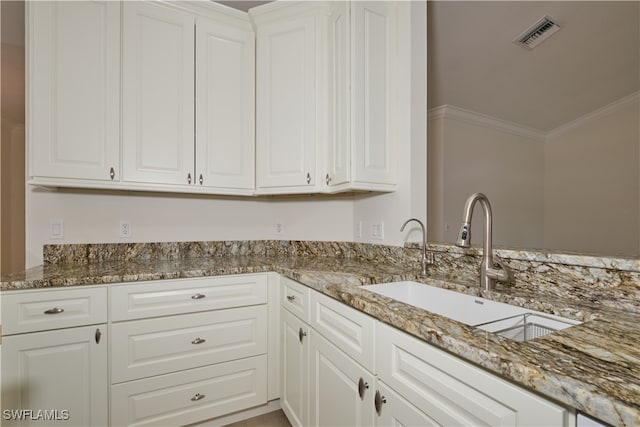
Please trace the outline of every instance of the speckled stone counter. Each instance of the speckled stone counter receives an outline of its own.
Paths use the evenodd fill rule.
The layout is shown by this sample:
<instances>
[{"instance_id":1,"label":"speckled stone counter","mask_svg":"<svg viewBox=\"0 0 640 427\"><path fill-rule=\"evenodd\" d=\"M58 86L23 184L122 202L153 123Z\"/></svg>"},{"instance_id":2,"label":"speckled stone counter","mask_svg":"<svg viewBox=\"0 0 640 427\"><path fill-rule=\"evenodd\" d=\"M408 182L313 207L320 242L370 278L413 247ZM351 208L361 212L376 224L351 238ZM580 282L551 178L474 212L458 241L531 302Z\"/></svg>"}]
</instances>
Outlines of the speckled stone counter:
<instances>
[{"instance_id":1,"label":"speckled stone counter","mask_svg":"<svg viewBox=\"0 0 640 427\"><path fill-rule=\"evenodd\" d=\"M611 424L631 426L640 425L640 313L623 309L628 304L640 304L633 293L620 309L590 297L593 288L604 287L609 291L634 291L640 284L626 281L607 287L600 283L580 287L571 284L540 286L500 286L496 291L488 292L450 280L434 266L430 277L420 278L415 250L402 248L333 243L317 246L300 243L241 243L200 245L196 251L189 244L181 249L160 244L162 256L145 246L114 247L109 256L95 248L55 248L50 251L59 261L2 278L1 288L5 293L17 289L56 287L274 271L298 281L396 327L525 387ZM365 284L412 280L581 320L585 323L524 343L515 342L367 291ZM459 257L470 256L475 265L477 253L463 254ZM632 278L637 272L629 269Z\"/></svg>"}]
</instances>

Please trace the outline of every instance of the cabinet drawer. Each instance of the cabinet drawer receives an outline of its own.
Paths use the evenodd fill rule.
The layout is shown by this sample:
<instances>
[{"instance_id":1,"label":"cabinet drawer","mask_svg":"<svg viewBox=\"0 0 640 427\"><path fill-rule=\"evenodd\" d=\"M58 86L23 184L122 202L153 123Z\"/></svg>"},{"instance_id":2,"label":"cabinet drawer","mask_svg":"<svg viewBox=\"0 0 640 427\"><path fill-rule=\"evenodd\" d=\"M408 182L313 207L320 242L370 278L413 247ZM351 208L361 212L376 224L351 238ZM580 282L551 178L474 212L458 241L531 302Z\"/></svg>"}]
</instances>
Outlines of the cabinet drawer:
<instances>
[{"instance_id":1,"label":"cabinet drawer","mask_svg":"<svg viewBox=\"0 0 640 427\"><path fill-rule=\"evenodd\" d=\"M563 426L569 425L571 416L567 410L489 373L411 336L382 323L378 323L376 334L378 340L376 362L378 377L441 425L530 425Z\"/></svg>"},{"instance_id":2,"label":"cabinet drawer","mask_svg":"<svg viewBox=\"0 0 640 427\"><path fill-rule=\"evenodd\" d=\"M310 323L313 328L354 359L359 361L369 371L374 372L374 358L375 350L374 346L375 320L371 317L325 295L312 291L311 296L311 318Z\"/></svg>"},{"instance_id":3,"label":"cabinet drawer","mask_svg":"<svg viewBox=\"0 0 640 427\"><path fill-rule=\"evenodd\" d=\"M121 285L113 285L111 289L111 316L113 322L118 321L179 314L216 309L237 307L250 305L263 304L267 302L267 274L257 274L255 275L239 275L190 279L168 280L139 283L129 283Z\"/></svg>"},{"instance_id":4,"label":"cabinet drawer","mask_svg":"<svg viewBox=\"0 0 640 427\"><path fill-rule=\"evenodd\" d=\"M112 325L112 344L111 348L112 372L112 383L116 383L198 367L230 360L262 354L267 352L267 305L261 305L217 311L117 323Z\"/></svg>"},{"instance_id":5,"label":"cabinet drawer","mask_svg":"<svg viewBox=\"0 0 640 427\"><path fill-rule=\"evenodd\" d=\"M47 290L32 290L24 292L2 292L2 323L4 335L64 328L103 323L107 322L107 287L83 287L82 288Z\"/></svg>"},{"instance_id":6,"label":"cabinet drawer","mask_svg":"<svg viewBox=\"0 0 640 427\"><path fill-rule=\"evenodd\" d=\"M135 425L139 426L184 425L193 423L266 403L267 399L267 356L263 355L254 357L161 376L112 386L111 391L111 424L115 426Z\"/></svg>"},{"instance_id":7,"label":"cabinet drawer","mask_svg":"<svg viewBox=\"0 0 640 427\"><path fill-rule=\"evenodd\" d=\"M283 288L281 294L281 305L304 321L308 323L310 319L309 306L309 301L310 289L303 285L285 277L281 277L281 281Z\"/></svg>"}]
</instances>

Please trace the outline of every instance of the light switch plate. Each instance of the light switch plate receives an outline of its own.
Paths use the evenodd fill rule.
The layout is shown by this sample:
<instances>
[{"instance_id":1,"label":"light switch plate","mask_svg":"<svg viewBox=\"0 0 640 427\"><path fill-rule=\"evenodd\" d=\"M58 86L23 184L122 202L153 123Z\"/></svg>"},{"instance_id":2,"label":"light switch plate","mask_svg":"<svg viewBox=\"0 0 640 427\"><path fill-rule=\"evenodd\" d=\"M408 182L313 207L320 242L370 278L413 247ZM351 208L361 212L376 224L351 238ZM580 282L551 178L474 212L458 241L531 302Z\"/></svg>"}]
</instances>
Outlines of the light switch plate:
<instances>
[{"instance_id":1,"label":"light switch plate","mask_svg":"<svg viewBox=\"0 0 640 427\"><path fill-rule=\"evenodd\" d=\"M62 219L50 219L49 222L49 238L55 240L64 239L64 223Z\"/></svg>"}]
</instances>

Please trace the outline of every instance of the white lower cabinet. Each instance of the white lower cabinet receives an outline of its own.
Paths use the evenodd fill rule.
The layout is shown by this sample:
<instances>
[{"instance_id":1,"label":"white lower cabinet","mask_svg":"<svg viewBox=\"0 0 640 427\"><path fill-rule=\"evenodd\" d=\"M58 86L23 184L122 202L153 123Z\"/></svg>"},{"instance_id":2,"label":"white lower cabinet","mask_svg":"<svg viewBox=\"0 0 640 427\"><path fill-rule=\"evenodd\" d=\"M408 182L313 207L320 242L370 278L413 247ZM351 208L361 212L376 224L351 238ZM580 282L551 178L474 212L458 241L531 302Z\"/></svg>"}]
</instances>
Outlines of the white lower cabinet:
<instances>
[{"instance_id":1,"label":"white lower cabinet","mask_svg":"<svg viewBox=\"0 0 640 427\"><path fill-rule=\"evenodd\" d=\"M16 415L14 420L2 419L5 425L33 426L41 425L90 426L106 426L108 421L108 383L106 324L8 336L2 338L2 403L3 415L7 411Z\"/></svg>"},{"instance_id":2,"label":"white lower cabinet","mask_svg":"<svg viewBox=\"0 0 640 427\"><path fill-rule=\"evenodd\" d=\"M138 426L183 425L193 423L266 403L267 377L267 355L237 360L121 384L112 387L111 410L111 422L113 426Z\"/></svg>"}]
</instances>

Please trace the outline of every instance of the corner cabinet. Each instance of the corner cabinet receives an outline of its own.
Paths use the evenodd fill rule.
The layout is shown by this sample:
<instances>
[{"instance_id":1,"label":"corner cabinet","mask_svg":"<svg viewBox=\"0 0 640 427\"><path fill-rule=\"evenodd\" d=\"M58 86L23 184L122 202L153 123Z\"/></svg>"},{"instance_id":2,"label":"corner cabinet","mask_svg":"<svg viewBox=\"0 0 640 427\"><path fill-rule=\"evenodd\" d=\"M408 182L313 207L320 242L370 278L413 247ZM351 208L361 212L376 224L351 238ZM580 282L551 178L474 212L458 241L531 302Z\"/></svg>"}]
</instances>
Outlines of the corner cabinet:
<instances>
[{"instance_id":1,"label":"corner cabinet","mask_svg":"<svg viewBox=\"0 0 640 427\"><path fill-rule=\"evenodd\" d=\"M256 147L257 158L256 194L269 194L333 192L355 190L394 191L396 179L396 157L394 139L395 90L396 44L396 2L276 2L251 9L249 13L255 23L257 40Z\"/></svg>"},{"instance_id":2,"label":"corner cabinet","mask_svg":"<svg viewBox=\"0 0 640 427\"><path fill-rule=\"evenodd\" d=\"M62 178L68 179L70 184L81 186L92 180L107 184L120 179L120 3L109 1L80 1L76 2L26 2L27 33L26 58L27 72L26 79L27 93L26 98L29 174L32 182L39 183Z\"/></svg>"}]
</instances>

